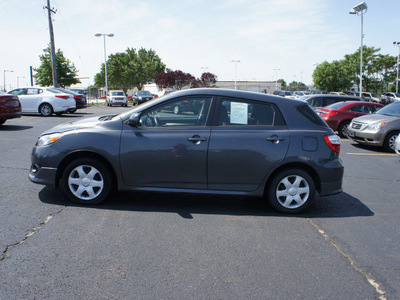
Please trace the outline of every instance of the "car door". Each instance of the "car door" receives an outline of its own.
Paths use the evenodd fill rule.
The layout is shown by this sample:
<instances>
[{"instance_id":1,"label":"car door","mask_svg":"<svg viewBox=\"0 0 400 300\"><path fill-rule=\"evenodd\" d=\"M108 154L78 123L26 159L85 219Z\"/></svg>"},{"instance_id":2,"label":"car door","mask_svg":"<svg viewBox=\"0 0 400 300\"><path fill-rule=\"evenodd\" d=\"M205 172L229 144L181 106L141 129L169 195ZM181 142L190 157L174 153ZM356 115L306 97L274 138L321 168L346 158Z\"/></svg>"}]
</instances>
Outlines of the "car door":
<instances>
[{"instance_id":1,"label":"car door","mask_svg":"<svg viewBox=\"0 0 400 300\"><path fill-rule=\"evenodd\" d=\"M207 152L210 134L210 127L206 126L211 105L212 97L197 97L184 97L168 101L152 107L142 112L139 121L139 126L135 127L124 125L121 138L120 159L120 164L125 184L131 186L166 188L207 189L207 174L206 170L207 160ZM196 103L192 106L200 109L192 109L174 113L173 107L187 103ZM196 105L201 102L201 107Z\"/></svg>"},{"instance_id":2,"label":"car door","mask_svg":"<svg viewBox=\"0 0 400 300\"><path fill-rule=\"evenodd\" d=\"M254 191L259 188L272 168L284 158L287 152L290 138L288 129L277 106L271 103L231 98L219 98L217 106L216 119L212 128L208 156L208 188L212 190Z\"/></svg>"},{"instance_id":3,"label":"car door","mask_svg":"<svg viewBox=\"0 0 400 300\"><path fill-rule=\"evenodd\" d=\"M25 104L27 111L32 112L37 112L39 111L39 107L42 101L42 96L43 90L38 88L26 88L23 96Z\"/></svg>"},{"instance_id":4,"label":"car door","mask_svg":"<svg viewBox=\"0 0 400 300\"><path fill-rule=\"evenodd\" d=\"M28 109L28 104L25 100L25 89L23 88L18 88L13 90L7 93L10 94L18 96L19 100L20 100L22 112L31 112Z\"/></svg>"}]
</instances>

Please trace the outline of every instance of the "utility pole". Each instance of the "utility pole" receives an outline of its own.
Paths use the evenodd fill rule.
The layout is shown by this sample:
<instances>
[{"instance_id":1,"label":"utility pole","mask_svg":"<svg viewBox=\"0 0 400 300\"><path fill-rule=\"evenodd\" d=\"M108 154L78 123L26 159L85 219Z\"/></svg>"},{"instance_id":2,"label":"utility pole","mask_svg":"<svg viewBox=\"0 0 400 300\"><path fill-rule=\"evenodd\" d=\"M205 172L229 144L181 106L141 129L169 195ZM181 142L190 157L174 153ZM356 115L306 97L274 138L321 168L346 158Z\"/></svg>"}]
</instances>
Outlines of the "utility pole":
<instances>
[{"instance_id":1,"label":"utility pole","mask_svg":"<svg viewBox=\"0 0 400 300\"><path fill-rule=\"evenodd\" d=\"M48 10L49 29L50 33L51 54L52 67L52 71L53 83L54 87L59 87L57 74L56 63L55 46L54 37L53 26L51 16L52 13L56 13L56 11L50 8L50 0L47 0L47 6L43 8Z\"/></svg>"}]
</instances>

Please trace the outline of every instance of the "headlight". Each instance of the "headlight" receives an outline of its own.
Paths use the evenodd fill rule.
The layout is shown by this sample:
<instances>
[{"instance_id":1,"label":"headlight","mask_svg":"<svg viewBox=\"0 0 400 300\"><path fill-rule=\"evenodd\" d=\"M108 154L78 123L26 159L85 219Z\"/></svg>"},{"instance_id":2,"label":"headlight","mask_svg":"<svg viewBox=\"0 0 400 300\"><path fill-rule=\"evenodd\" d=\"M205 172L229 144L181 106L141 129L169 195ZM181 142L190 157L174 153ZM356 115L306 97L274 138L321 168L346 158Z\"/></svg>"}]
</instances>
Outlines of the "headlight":
<instances>
[{"instance_id":1,"label":"headlight","mask_svg":"<svg viewBox=\"0 0 400 300\"><path fill-rule=\"evenodd\" d=\"M41 146L46 146L51 144L59 140L63 135L59 133L55 133L55 134L44 135L40 137L39 138L36 144L36 146L40 147Z\"/></svg>"},{"instance_id":2,"label":"headlight","mask_svg":"<svg viewBox=\"0 0 400 300\"><path fill-rule=\"evenodd\" d=\"M142 97L138 97L139 100L142 100Z\"/></svg>"},{"instance_id":3,"label":"headlight","mask_svg":"<svg viewBox=\"0 0 400 300\"><path fill-rule=\"evenodd\" d=\"M366 130L378 131L379 130L387 124L384 122L380 123L377 123L371 124L366 127Z\"/></svg>"}]
</instances>

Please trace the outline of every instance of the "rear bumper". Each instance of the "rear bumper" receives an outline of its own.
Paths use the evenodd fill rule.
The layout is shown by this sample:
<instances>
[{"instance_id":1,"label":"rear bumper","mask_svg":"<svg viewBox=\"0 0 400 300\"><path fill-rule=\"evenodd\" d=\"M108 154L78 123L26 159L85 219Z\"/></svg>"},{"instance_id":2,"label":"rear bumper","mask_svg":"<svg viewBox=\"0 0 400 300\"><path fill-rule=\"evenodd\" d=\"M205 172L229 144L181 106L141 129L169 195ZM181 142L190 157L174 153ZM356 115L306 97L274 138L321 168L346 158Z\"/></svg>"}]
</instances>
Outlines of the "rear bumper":
<instances>
[{"instance_id":1,"label":"rear bumper","mask_svg":"<svg viewBox=\"0 0 400 300\"><path fill-rule=\"evenodd\" d=\"M2 120L6 120L16 118L20 118L22 116L22 112L17 112L19 113L2 114L0 114L0 121Z\"/></svg>"}]
</instances>

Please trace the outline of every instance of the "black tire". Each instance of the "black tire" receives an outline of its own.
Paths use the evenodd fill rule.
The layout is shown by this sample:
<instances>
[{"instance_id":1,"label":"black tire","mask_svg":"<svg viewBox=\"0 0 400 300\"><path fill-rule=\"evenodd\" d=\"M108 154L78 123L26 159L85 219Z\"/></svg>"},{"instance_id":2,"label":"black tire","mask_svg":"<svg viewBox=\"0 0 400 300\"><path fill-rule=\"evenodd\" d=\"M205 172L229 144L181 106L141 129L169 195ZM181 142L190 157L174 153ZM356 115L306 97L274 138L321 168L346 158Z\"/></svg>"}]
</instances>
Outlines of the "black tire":
<instances>
[{"instance_id":1,"label":"black tire","mask_svg":"<svg viewBox=\"0 0 400 300\"><path fill-rule=\"evenodd\" d=\"M39 113L43 116L48 117L46 116L51 116L53 113L53 109L51 105L47 103L43 103L45 104L40 105L39 109Z\"/></svg>"},{"instance_id":2,"label":"black tire","mask_svg":"<svg viewBox=\"0 0 400 300\"><path fill-rule=\"evenodd\" d=\"M348 138L348 129L347 129L349 124L351 123L349 122L344 122L339 126L338 131L338 135L342 138Z\"/></svg>"},{"instance_id":3,"label":"black tire","mask_svg":"<svg viewBox=\"0 0 400 300\"><path fill-rule=\"evenodd\" d=\"M282 213L300 213L306 209L314 202L315 194L315 185L313 180L308 173L300 169L288 169L282 171L276 175L268 187L267 195L270 204L278 211Z\"/></svg>"},{"instance_id":4,"label":"black tire","mask_svg":"<svg viewBox=\"0 0 400 300\"><path fill-rule=\"evenodd\" d=\"M386 137L384 141L384 146L383 144L384 149L388 152L394 152L394 143L396 139L397 135L399 135L400 132L399 131L395 131L390 133L386 136Z\"/></svg>"},{"instance_id":5,"label":"black tire","mask_svg":"<svg viewBox=\"0 0 400 300\"><path fill-rule=\"evenodd\" d=\"M88 158L78 158L67 165L62 175L61 186L67 198L74 202L88 204L97 204L105 200L109 196L112 191L112 181L111 172L104 163L99 160Z\"/></svg>"}]
</instances>

